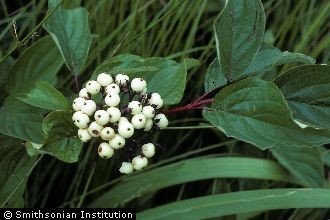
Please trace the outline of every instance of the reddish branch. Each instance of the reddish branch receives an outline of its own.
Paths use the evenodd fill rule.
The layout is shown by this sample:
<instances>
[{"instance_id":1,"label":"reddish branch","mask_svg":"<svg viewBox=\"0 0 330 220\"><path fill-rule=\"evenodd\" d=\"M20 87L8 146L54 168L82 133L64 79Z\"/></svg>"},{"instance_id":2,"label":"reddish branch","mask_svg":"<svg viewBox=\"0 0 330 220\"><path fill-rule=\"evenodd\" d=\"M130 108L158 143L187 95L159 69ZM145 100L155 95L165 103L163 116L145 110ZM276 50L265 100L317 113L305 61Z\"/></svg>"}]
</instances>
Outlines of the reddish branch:
<instances>
[{"instance_id":1,"label":"reddish branch","mask_svg":"<svg viewBox=\"0 0 330 220\"><path fill-rule=\"evenodd\" d=\"M210 103L213 102L213 98L209 99L201 100L202 99L208 94L206 93L195 101L187 105L180 107L172 109L165 111L165 113L166 115L178 112L185 111L200 109L204 108L202 106Z\"/></svg>"}]
</instances>

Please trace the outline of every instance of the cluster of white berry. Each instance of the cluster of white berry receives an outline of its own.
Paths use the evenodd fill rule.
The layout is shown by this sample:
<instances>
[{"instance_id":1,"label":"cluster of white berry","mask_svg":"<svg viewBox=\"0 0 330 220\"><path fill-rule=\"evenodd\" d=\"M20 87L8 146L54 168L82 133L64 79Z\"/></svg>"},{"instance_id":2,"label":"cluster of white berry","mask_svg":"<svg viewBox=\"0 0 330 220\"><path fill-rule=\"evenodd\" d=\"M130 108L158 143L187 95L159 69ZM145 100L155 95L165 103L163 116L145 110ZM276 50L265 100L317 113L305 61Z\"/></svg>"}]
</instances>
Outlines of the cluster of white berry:
<instances>
[{"instance_id":1,"label":"cluster of white berry","mask_svg":"<svg viewBox=\"0 0 330 220\"><path fill-rule=\"evenodd\" d=\"M98 148L98 154L103 158L109 158L113 156L115 151L122 148L132 142L134 142L133 151L137 152L133 158L131 157L131 162L123 162L119 171L126 174L132 173L134 169L139 170L148 165L148 158L153 157L155 153L155 145L146 141L146 138L151 131L155 131L164 128L168 126L168 120L165 115L160 112L160 108L164 105L161 96L157 93L147 93L147 84L145 80L141 78L135 78L130 81L128 75L119 74L114 77L115 81L112 76L106 73L100 73L95 81L93 80L87 82L86 87L79 92L79 97L73 101L73 108L75 111L72 118L75 125L79 128L78 135L81 141L86 142L94 138L101 138L101 142ZM92 100L92 96L101 93L103 98L102 103L98 104Z\"/></svg>"}]
</instances>

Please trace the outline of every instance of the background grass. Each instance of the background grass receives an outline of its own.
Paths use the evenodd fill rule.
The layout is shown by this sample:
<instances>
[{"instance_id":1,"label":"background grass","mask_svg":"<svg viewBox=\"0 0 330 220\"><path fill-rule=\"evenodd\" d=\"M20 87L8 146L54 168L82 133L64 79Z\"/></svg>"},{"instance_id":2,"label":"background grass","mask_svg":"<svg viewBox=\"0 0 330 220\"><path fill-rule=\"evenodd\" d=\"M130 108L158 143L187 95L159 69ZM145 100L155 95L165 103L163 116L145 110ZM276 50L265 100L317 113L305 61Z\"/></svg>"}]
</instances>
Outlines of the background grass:
<instances>
[{"instance_id":1,"label":"background grass","mask_svg":"<svg viewBox=\"0 0 330 220\"><path fill-rule=\"evenodd\" d=\"M206 69L216 55L212 24L222 6L221 1L215 0L123 0L119 1L113 0L83 1L73 0L64 2L65 8L74 8L80 5L89 11L89 22L93 38L92 44L86 65L79 79L81 83L89 78L94 69L106 59L116 54L131 53L145 57L162 56L181 61L187 56L201 60L201 65L188 73L188 82L182 104L190 102L203 93L203 82ZM29 179L25 199L26 207L84 207L107 190L114 184L127 178L118 175L119 158L108 160L99 160L95 146L91 143L85 146L78 163L72 164L65 164L47 155L41 160ZM317 63L329 63L330 55L330 27L329 18L330 2L315 0L304 1L284 0L263 0L267 18L265 42L273 44L283 50L305 53L317 59ZM199 112L185 112L170 117L171 125L181 127L180 129L165 130L154 140L162 146L150 169L172 162L194 157L233 156L250 156L270 159L270 154L247 144L231 140L207 125ZM271 182L263 180L221 179L217 178L169 187L122 205L140 210L179 200L218 193L255 189L291 186L285 183ZM0 47L3 54L9 51L20 40L33 30L44 17L47 11L47 1L43 0L22 1L18 0L0 0ZM328 214L323 210L283 210L255 214L257 219L298 219L314 215L320 217ZM73 96L74 80L63 66L58 85L66 94ZM39 36L32 37L12 54L15 59L24 49L45 33L41 28L36 31ZM13 21L17 23L17 38L13 31ZM184 126L194 126L186 130L181 129ZM289 66L283 66L279 71L289 68ZM248 216L237 216L244 218Z\"/></svg>"}]
</instances>

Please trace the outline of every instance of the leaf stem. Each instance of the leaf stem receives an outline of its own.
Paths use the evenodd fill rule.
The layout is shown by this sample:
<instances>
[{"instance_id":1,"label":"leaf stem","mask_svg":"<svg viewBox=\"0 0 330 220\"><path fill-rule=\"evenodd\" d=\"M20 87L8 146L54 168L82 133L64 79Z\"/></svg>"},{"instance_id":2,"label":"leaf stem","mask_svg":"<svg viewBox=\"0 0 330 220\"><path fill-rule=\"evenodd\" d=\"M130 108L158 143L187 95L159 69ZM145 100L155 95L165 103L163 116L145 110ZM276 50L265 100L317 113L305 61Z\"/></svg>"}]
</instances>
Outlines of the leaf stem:
<instances>
[{"instance_id":1,"label":"leaf stem","mask_svg":"<svg viewBox=\"0 0 330 220\"><path fill-rule=\"evenodd\" d=\"M166 115L178 112L185 111L200 109L204 109L203 108L202 106L213 102L213 98L203 100L201 100L209 94L207 93L205 93L205 94L197 99L193 102L188 104L187 105L172 109L165 111L165 113Z\"/></svg>"}]
</instances>

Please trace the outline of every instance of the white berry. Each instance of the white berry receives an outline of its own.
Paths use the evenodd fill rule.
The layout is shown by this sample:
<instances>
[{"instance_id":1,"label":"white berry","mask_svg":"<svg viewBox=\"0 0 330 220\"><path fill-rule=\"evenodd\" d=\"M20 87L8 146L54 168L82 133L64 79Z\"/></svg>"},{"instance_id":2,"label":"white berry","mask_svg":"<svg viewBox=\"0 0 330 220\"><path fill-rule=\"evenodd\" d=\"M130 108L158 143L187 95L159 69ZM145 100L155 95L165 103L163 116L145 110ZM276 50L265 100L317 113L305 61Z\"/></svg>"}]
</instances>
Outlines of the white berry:
<instances>
[{"instance_id":1,"label":"white berry","mask_svg":"<svg viewBox=\"0 0 330 220\"><path fill-rule=\"evenodd\" d=\"M77 98L73 101L73 102L72 106L75 111L80 111L83 104L85 100L84 98L79 97Z\"/></svg>"},{"instance_id":2,"label":"white berry","mask_svg":"<svg viewBox=\"0 0 330 220\"><path fill-rule=\"evenodd\" d=\"M113 81L112 77L109 74L105 73L100 73L97 78L97 81L101 86L105 87L112 83Z\"/></svg>"},{"instance_id":3,"label":"white berry","mask_svg":"<svg viewBox=\"0 0 330 220\"><path fill-rule=\"evenodd\" d=\"M79 97L86 99L89 99L89 95L88 92L86 88L82 88L84 89L81 89L79 93Z\"/></svg>"},{"instance_id":4,"label":"white berry","mask_svg":"<svg viewBox=\"0 0 330 220\"><path fill-rule=\"evenodd\" d=\"M104 127L106 128L103 128L100 135L103 140L110 140L115 136L115 132L113 128L109 127Z\"/></svg>"},{"instance_id":5,"label":"white berry","mask_svg":"<svg viewBox=\"0 0 330 220\"><path fill-rule=\"evenodd\" d=\"M112 157L114 153L114 149L112 148L111 147L108 143L101 143L98 148L98 153L100 157L105 158L110 158Z\"/></svg>"},{"instance_id":6,"label":"white berry","mask_svg":"<svg viewBox=\"0 0 330 220\"><path fill-rule=\"evenodd\" d=\"M88 130L89 134L93 137L99 137L102 130L103 130L103 126L97 123L97 122L93 122L89 125Z\"/></svg>"},{"instance_id":7,"label":"white berry","mask_svg":"<svg viewBox=\"0 0 330 220\"><path fill-rule=\"evenodd\" d=\"M125 143L125 139L121 136L118 134L116 134L109 142L110 146L115 149L119 149L123 147L124 147Z\"/></svg>"},{"instance_id":8,"label":"white berry","mask_svg":"<svg viewBox=\"0 0 330 220\"><path fill-rule=\"evenodd\" d=\"M134 115L138 114L142 112L142 108L143 108L141 103L138 101L132 101L128 104L128 108L132 109L131 110L131 114Z\"/></svg>"},{"instance_id":9,"label":"white berry","mask_svg":"<svg viewBox=\"0 0 330 220\"><path fill-rule=\"evenodd\" d=\"M120 102L120 98L118 94L116 93L109 93L105 98L105 102L109 107L113 107L118 106L118 105Z\"/></svg>"},{"instance_id":10,"label":"white berry","mask_svg":"<svg viewBox=\"0 0 330 220\"><path fill-rule=\"evenodd\" d=\"M119 120L121 116L121 112L118 108L114 107L110 107L107 110L108 115L109 113L109 122L111 123L115 123Z\"/></svg>"},{"instance_id":11,"label":"white berry","mask_svg":"<svg viewBox=\"0 0 330 220\"><path fill-rule=\"evenodd\" d=\"M88 124L90 120L88 116L88 115L85 114L80 111L79 111L75 113L74 112L72 119L73 117L73 121L75 125L79 128L87 128L88 126Z\"/></svg>"},{"instance_id":12,"label":"white berry","mask_svg":"<svg viewBox=\"0 0 330 220\"><path fill-rule=\"evenodd\" d=\"M151 105L155 105L156 109L160 109L163 105L163 101L161 97L158 93L152 93L150 98L149 100L149 104Z\"/></svg>"},{"instance_id":13,"label":"white berry","mask_svg":"<svg viewBox=\"0 0 330 220\"><path fill-rule=\"evenodd\" d=\"M107 86L105 90L107 94L111 93L115 93L119 94L120 93L120 89L118 85L114 83L111 83L111 84Z\"/></svg>"},{"instance_id":14,"label":"white berry","mask_svg":"<svg viewBox=\"0 0 330 220\"><path fill-rule=\"evenodd\" d=\"M94 101L92 100L85 100L83 106L81 107L81 111L89 116L93 115L93 114L96 110L96 105Z\"/></svg>"},{"instance_id":15,"label":"white berry","mask_svg":"<svg viewBox=\"0 0 330 220\"><path fill-rule=\"evenodd\" d=\"M122 164L119 170L119 172L125 174L129 174L133 172L133 167L132 163L128 162L122 162Z\"/></svg>"},{"instance_id":16,"label":"white berry","mask_svg":"<svg viewBox=\"0 0 330 220\"><path fill-rule=\"evenodd\" d=\"M157 114L154 119L155 123L158 127L162 129L167 127L169 122L168 121L167 117L163 114Z\"/></svg>"},{"instance_id":17,"label":"white berry","mask_svg":"<svg viewBox=\"0 0 330 220\"><path fill-rule=\"evenodd\" d=\"M86 87L86 88L89 93L95 95L93 94L97 94L100 91L101 87L101 85L96 81L92 81L94 80L87 82Z\"/></svg>"},{"instance_id":18,"label":"white berry","mask_svg":"<svg viewBox=\"0 0 330 220\"><path fill-rule=\"evenodd\" d=\"M152 119L155 115L155 109L151 106L144 106L142 112L145 116L147 119Z\"/></svg>"},{"instance_id":19,"label":"white berry","mask_svg":"<svg viewBox=\"0 0 330 220\"><path fill-rule=\"evenodd\" d=\"M142 151L145 157L150 158L154 156L155 152L155 148L154 144L150 143L146 143L148 144L144 144L142 147Z\"/></svg>"},{"instance_id":20,"label":"white berry","mask_svg":"<svg viewBox=\"0 0 330 220\"><path fill-rule=\"evenodd\" d=\"M131 83L131 87L134 92L139 93L143 92L147 85L146 81L141 78L134 78Z\"/></svg>"},{"instance_id":21,"label":"white berry","mask_svg":"<svg viewBox=\"0 0 330 220\"><path fill-rule=\"evenodd\" d=\"M115 80L118 85L120 85L125 86L129 80L129 77L127 75L119 74L117 74Z\"/></svg>"},{"instance_id":22,"label":"white berry","mask_svg":"<svg viewBox=\"0 0 330 220\"><path fill-rule=\"evenodd\" d=\"M120 124L124 122L129 122L129 120L125 117L120 117L119 121L119 125Z\"/></svg>"},{"instance_id":23,"label":"white berry","mask_svg":"<svg viewBox=\"0 0 330 220\"><path fill-rule=\"evenodd\" d=\"M134 129L133 125L129 122L121 122L123 123L119 123L118 129L118 133L124 138L130 138L134 133Z\"/></svg>"},{"instance_id":24,"label":"white berry","mask_svg":"<svg viewBox=\"0 0 330 220\"><path fill-rule=\"evenodd\" d=\"M83 142L85 142L89 141L92 137L89 133L87 129L79 129L78 131L78 135L79 139Z\"/></svg>"},{"instance_id":25,"label":"white berry","mask_svg":"<svg viewBox=\"0 0 330 220\"><path fill-rule=\"evenodd\" d=\"M153 120L151 119L147 119L145 126L144 131L150 131L152 129L153 125Z\"/></svg>"},{"instance_id":26,"label":"white berry","mask_svg":"<svg viewBox=\"0 0 330 220\"><path fill-rule=\"evenodd\" d=\"M138 115L134 115L131 120L131 122L134 128L137 129L141 129L145 127L147 119L146 119L145 115L141 114L136 114Z\"/></svg>"},{"instance_id":27,"label":"white berry","mask_svg":"<svg viewBox=\"0 0 330 220\"><path fill-rule=\"evenodd\" d=\"M132 164L134 169L139 170L140 170L146 166L147 166L148 162L147 158L145 157L143 157L141 155L134 157L132 160Z\"/></svg>"},{"instance_id":28,"label":"white berry","mask_svg":"<svg viewBox=\"0 0 330 220\"><path fill-rule=\"evenodd\" d=\"M72 121L75 122L75 120L79 118L82 114L85 114L80 111L78 111L76 112L72 115Z\"/></svg>"},{"instance_id":29,"label":"white berry","mask_svg":"<svg viewBox=\"0 0 330 220\"><path fill-rule=\"evenodd\" d=\"M101 125L104 125L108 123L110 118L108 112L104 110L99 110L95 112L94 117L96 122Z\"/></svg>"}]
</instances>

